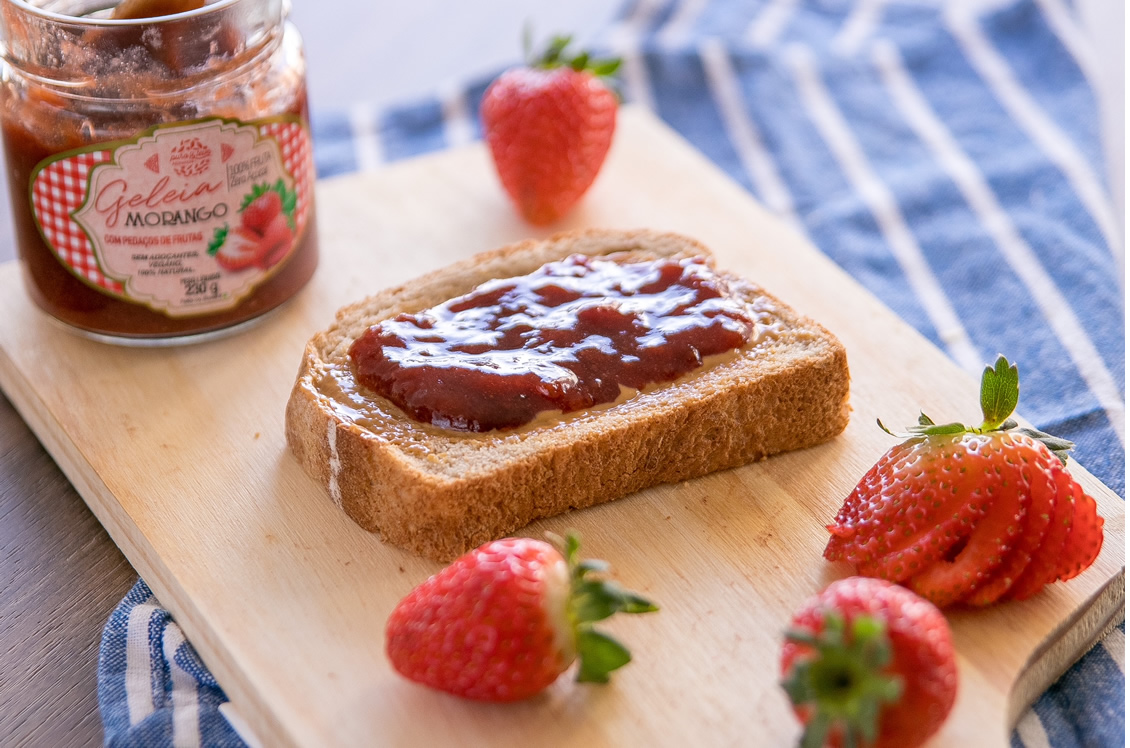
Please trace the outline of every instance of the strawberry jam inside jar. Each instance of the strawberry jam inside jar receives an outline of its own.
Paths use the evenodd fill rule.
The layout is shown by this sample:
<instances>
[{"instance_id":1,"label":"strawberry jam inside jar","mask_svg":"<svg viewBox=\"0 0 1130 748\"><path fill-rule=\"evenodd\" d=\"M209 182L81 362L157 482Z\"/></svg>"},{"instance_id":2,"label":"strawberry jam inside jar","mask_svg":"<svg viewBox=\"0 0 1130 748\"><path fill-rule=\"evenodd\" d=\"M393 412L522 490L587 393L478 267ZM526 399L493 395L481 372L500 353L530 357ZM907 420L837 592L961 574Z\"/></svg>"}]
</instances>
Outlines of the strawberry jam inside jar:
<instances>
[{"instance_id":1,"label":"strawberry jam inside jar","mask_svg":"<svg viewBox=\"0 0 1130 748\"><path fill-rule=\"evenodd\" d=\"M17 244L26 287L33 301L49 315L90 338L130 345L165 345L200 340L237 330L294 296L312 276L317 263L312 145L309 128L302 42L288 17L289 0L33 0L0 0L0 40L3 69L0 81L0 112Z\"/></svg>"}]
</instances>

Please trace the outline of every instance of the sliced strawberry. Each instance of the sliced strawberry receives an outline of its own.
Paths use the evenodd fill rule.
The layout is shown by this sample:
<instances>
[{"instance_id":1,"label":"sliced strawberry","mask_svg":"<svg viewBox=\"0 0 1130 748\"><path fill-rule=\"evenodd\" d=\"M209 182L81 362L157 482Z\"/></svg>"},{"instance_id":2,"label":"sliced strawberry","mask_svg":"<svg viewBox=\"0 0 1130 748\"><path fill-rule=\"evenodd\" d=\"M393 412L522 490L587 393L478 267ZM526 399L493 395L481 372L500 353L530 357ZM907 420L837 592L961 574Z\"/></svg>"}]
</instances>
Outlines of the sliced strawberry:
<instances>
[{"instance_id":1,"label":"sliced strawberry","mask_svg":"<svg viewBox=\"0 0 1130 748\"><path fill-rule=\"evenodd\" d=\"M824 557L854 563L861 573L904 583L939 606L961 602L984 606L1005 597L1023 599L1058 579L1071 579L1094 561L1102 545L1102 524L1093 502L1063 468L1071 442L1020 426L1010 417L1019 399L1018 368L1002 356L983 372L981 392L982 423L976 427L955 423L937 425L924 415L904 435L908 440L890 450L861 480L828 528L831 535Z\"/></svg>"},{"instance_id":2,"label":"sliced strawberry","mask_svg":"<svg viewBox=\"0 0 1130 748\"><path fill-rule=\"evenodd\" d=\"M1061 467L1053 468L1054 501L1048 528L1040 546L1032 555L1032 561L1007 592L1007 598L1021 600L1026 599L1037 593L1046 585L1056 581L1059 564L1067 538L1070 533L1075 513L1075 504L1070 487L1072 480Z\"/></svg>"},{"instance_id":3,"label":"sliced strawberry","mask_svg":"<svg viewBox=\"0 0 1130 748\"><path fill-rule=\"evenodd\" d=\"M261 268L267 269L277 264L286 257L293 244L293 235L286 216L279 212L264 228L263 236L260 243L260 250L256 262Z\"/></svg>"},{"instance_id":4,"label":"sliced strawberry","mask_svg":"<svg viewBox=\"0 0 1130 748\"><path fill-rule=\"evenodd\" d=\"M849 497L830 531L833 535L825 551L825 557L831 560L846 560L857 564L861 573L894 581L904 581L939 559L956 544L968 537L973 527L993 502L994 486L983 481L981 474L988 466L979 453L987 441L987 437L971 434L926 436L890 450L864 478Z\"/></svg>"},{"instance_id":5,"label":"sliced strawberry","mask_svg":"<svg viewBox=\"0 0 1130 748\"><path fill-rule=\"evenodd\" d=\"M859 564L859 572L864 575L877 577L896 582L902 582L923 571L944 557L953 548L967 541L977 523L985 514L992 501L992 492L978 491L971 502L958 506L949 518L907 540L904 547L877 559Z\"/></svg>"},{"instance_id":6,"label":"sliced strawberry","mask_svg":"<svg viewBox=\"0 0 1130 748\"><path fill-rule=\"evenodd\" d=\"M985 582L995 570L1002 566L1006 557L1012 550L1025 522L1025 517L1031 500L1018 467L1011 470L1003 466L995 502L986 516L979 522L966 543L952 560L944 558L937 561L923 572L910 580L911 589L930 600L941 608L963 600L977 587Z\"/></svg>"},{"instance_id":7,"label":"sliced strawberry","mask_svg":"<svg viewBox=\"0 0 1130 748\"><path fill-rule=\"evenodd\" d=\"M823 555L829 560L842 560L857 564L880 558L910 542L933 526L946 499L938 493L938 485L930 480L920 464L932 460L933 440L922 438L893 447L864 476L846 500L832 524L828 526L831 536Z\"/></svg>"},{"instance_id":8,"label":"sliced strawberry","mask_svg":"<svg viewBox=\"0 0 1130 748\"><path fill-rule=\"evenodd\" d=\"M252 267L256 262L261 252L261 243L260 238L255 232L243 227L238 227L228 233L223 243L214 254L215 259L223 269L232 272L237 272Z\"/></svg>"},{"instance_id":9,"label":"sliced strawberry","mask_svg":"<svg viewBox=\"0 0 1130 748\"><path fill-rule=\"evenodd\" d=\"M1092 564L1101 550L1103 539L1103 519L1097 515L1097 506L1093 498L1084 492L1077 482L1071 479L1070 488L1075 510L1071 528L1065 541L1057 572L1057 580L1064 581L1072 579Z\"/></svg>"},{"instance_id":10,"label":"sliced strawberry","mask_svg":"<svg viewBox=\"0 0 1130 748\"><path fill-rule=\"evenodd\" d=\"M1011 440L1014 449L1019 451L1017 455L1025 463L1021 470L1031 497L1031 504L1026 514L1022 531L1014 549L1006 558L1005 562L993 575L962 602L976 606L990 605L1003 597L1020 578L1046 539L1056 503L1056 472L1062 471L1058 460L1033 440L1021 435L1007 435L1002 438Z\"/></svg>"},{"instance_id":11,"label":"sliced strawberry","mask_svg":"<svg viewBox=\"0 0 1130 748\"><path fill-rule=\"evenodd\" d=\"M891 448L865 474L847 498L831 524L827 526L831 535L823 555L829 561L847 561L858 564L862 558L873 558L886 550L886 545L881 540L885 516L894 515L895 507L883 495L893 481L888 477L904 473L908 465L916 461L915 442L907 442Z\"/></svg>"}]
</instances>

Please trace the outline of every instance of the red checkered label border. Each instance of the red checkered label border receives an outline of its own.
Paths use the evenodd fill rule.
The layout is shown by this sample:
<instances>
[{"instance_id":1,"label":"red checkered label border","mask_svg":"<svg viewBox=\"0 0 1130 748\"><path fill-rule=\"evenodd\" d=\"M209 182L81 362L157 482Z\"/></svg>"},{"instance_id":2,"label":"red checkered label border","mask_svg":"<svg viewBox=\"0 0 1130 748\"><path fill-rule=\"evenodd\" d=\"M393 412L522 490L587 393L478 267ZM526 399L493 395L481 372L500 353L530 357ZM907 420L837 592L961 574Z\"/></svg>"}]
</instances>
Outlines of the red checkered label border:
<instances>
[{"instance_id":1,"label":"red checkered label border","mask_svg":"<svg viewBox=\"0 0 1130 748\"><path fill-rule=\"evenodd\" d=\"M31 195L33 211L43 236L56 257L75 274L88 283L114 296L126 297L122 283L105 275L97 262L91 240L73 216L86 200L90 172L96 165L113 160L114 149L82 152L56 159L34 174ZM278 144L285 168L294 180L296 196L296 235L301 236L308 221L315 178L312 145L307 127L300 121L273 121L257 125L261 137L274 139Z\"/></svg>"}]
</instances>

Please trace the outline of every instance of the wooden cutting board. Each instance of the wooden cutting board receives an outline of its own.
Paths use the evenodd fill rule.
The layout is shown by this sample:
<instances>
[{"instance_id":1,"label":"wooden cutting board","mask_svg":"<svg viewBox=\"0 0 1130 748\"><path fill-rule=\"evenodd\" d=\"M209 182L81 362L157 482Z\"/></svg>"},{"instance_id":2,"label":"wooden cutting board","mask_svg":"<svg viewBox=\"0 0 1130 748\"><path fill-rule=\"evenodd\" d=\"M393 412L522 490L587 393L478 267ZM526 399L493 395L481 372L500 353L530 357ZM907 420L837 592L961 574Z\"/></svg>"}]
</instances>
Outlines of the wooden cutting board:
<instances>
[{"instance_id":1,"label":"wooden cutting board","mask_svg":"<svg viewBox=\"0 0 1130 748\"><path fill-rule=\"evenodd\" d=\"M636 658L607 687L581 686L564 677L542 697L510 707L468 703L407 683L392 672L383 652L384 621L398 600L439 566L383 544L348 520L288 454L283 437L283 411L304 343L343 304L466 256L538 233L517 219L498 188L484 149L475 146L320 184L318 195L323 260L314 281L297 299L250 331L227 340L170 350L133 350L92 343L57 328L26 301L16 264L0 268L0 384L138 571L168 607L264 745L787 745L799 734L776 680L780 633L798 603L847 571L821 560L826 524L859 477L892 442L873 422L912 423L920 409L945 419L978 420L977 383L795 233L772 216L649 114L628 110L602 175L580 209L554 230L583 226L644 227L682 231L714 248L721 266L742 272L828 327L845 343L852 371L853 422L842 436L825 445L679 485L655 488L604 506L537 523L526 534L578 529L590 554L610 560L621 582L656 599L662 612L610 621L606 628L631 646ZM1026 602L950 614L960 658L960 699L936 746L1003 746L1019 712L1121 615L1124 597L1124 503L1076 463L1071 469L1098 501L1108 532L1102 555L1089 571Z\"/></svg>"}]
</instances>

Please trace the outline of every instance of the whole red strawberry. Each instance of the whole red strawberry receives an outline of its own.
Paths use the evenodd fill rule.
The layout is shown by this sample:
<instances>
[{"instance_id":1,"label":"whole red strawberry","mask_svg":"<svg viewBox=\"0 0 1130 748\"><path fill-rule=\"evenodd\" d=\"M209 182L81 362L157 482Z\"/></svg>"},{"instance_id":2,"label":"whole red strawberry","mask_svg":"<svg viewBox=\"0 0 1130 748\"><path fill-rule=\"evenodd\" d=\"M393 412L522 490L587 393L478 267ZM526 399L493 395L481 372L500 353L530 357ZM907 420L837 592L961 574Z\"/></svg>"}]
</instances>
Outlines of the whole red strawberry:
<instances>
[{"instance_id":1,"label":"whole red strawberry","mask_svg":"<svg viewBox=\"0 0 1130 748\"><path fill-rule=\"evenodd\" d=\"M905 588L875 578L853 577L833 582L823 592L807 601L795 614L783 648L781 660L782 682L806 731L800 744L805 748L852 745L861 748L913 748L922 744L941 727L956 700L957 678L952 639L946 620L935 606Z\"/></svg>"},{"instance_id":2,"label":"whole red strawberry","mask_svg":"<svg viewBox=\"0 0 1130 748\"><path fill-rule=\"evenodd\" d=\"M1056 580L1069 580L1091 565L1101 549L1103 521L1094 502L1064 468L1067 452L1074 444L1031 429L1021 428L1010 417L1018 401L1018 371L1001 356L993 367L986 367L982 380L981 399L984 422L976 428L956 423L936 425L925 415L909 431L908 440L887 452L856 486L828 528L832 535L823 555L828 559L851 562L863 574L902 583L942 607L951 604L986 605L1006 598L1025 599Z\"/></svg>"},{"instance_id":3,"label":"whole red strawberry","mask_svg":"<svg viewBox=\"0 0 1130 748\"><path fill-rule=\"evenodd\" d=\"M613 74L619 65L619 60L592 62L585 53L567 60L562 56L570 38L556 37L544 55L529 66L507 71L491 84L480 107L486 137L501 183L523 216L533 224L549 224L566 214L589 188L599 172L612 141L618 104L617 97L599 77Z\"/></svg>"},{"instance_id":4,"label":"whole red strawberry","mask_svg":"<svg viewBox=\"0 0 1130 748\"><path fill-rule=\"evenodd\" d=\"M396 670L413 681L466 698L487 701L509 702L527 698L549 686L576 658L580 660L578 681L607 682L609 673L630 661L630 654L620 643L592 629L592 623L618 612L639 613L657 610L651 602L608 581L591 578L590 573L607 570L603 561L577 559L578 541L572 534L565 539L563 552L547 542L525 538L509 538L491 542L469 552L413 590L394 610L386 626L387 653Z\"/></svg>"},{"instance_id":5,"label":"whole red strawberry","mask_svg":"<svg viewBox=\"0 0 1130 748\"><path fill-rule=\"evenodd\" d=\"M264 234L270 222L278 216L283 214L283 206L280 194L276 190L269 189L254 197L241 209L241 222L243 226L260 234Z\"/></svg>"}]
</instances>

